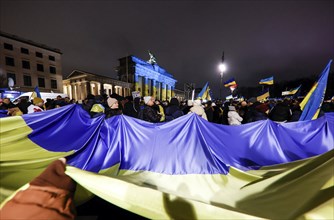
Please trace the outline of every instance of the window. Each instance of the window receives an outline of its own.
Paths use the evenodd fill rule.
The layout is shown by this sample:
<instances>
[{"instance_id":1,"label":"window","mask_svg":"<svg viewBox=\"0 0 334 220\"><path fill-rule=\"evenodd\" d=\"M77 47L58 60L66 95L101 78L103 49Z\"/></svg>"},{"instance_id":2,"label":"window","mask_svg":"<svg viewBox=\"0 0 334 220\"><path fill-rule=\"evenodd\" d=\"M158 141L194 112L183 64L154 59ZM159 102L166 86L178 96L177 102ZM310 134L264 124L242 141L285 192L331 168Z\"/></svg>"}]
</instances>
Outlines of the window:
<instances>
[{"instance_id":1,"label":"window","mask_svg":"<svg viewBox=\"0 0 334 220\"><path fill-rule=\"evenodd\" d=\"M50 73L56 74L56 67L52 66L49 67Z\"/></svg>"},{"instance_id":2,"label":"window","mask_svg":"<svg viewBox=\"0 0 334 220\"><path fill-rule=\"evenodd\" d=\"M34 53L36 54L36 57L43 58L43 54L39 52Z\"/></svg>"},{"instance_id":3,"label":"window","mask_svg":"<svg viewBox=\"0 0 334 220\"><path fill-rule=\"evenodd\" d=\"M30 62L25 60L22 60L22 68L26 69L30 69Z\"/></svg>"},{"instance_id":4,"label":"window","mask_svg":"<svg viewBox=\"0 0 334 220\"><path fill-rule=\"evenodd\" d=\"M51 88L53 89L57 89L57 81L53 79L51 79Z\"/></svg>"},{"instance_id":5,"label":"window","mask_svg":"<svg viewBox=\"0 0 334 220\"><path fill-rule=\"evenodd\" d=\"M25 54L29 54L29 50L26 48L22 48L21 46L21 53Z\"/></svg>"},{"instance_id":6,"label":"window","mask_svg":"<svg viewBox=\"0 0 334 220\"><path fill-rule=\"evenodd\" d=\"M12 78L14 82L14 86L16 83L16 75L13 73L7 72L7 80L10 78Z\"/></svg>"},{"instance_id":7,"label":"window","mask_svg":"<svg viewBox=\"0 0 334 220\"><path fill-rule=\"evenodd\" d=\"M31 80L31 76L27 75L25 75L23 76L24 86L32 86Z\"/></svg>"},{"instance_id":8,"label":"window","mask_svg":"<svg viewBox=\"0 0 334 220\"><path fill-rule=\"evenodd\" d=\"M5 57L6 61L6 65L9 66L15 66L14 58L10 57Z\"/></svg>"},{"instance_id":9,"label":"window","mask_svg":"<svg viewBox=\"0 0 334 220\"><path fill-rule=\"evenodd\" d=\"M40 78L39 76L38 81L38 86L41 87L45 88L45 79L44 78Z\"/></svg>"},{"instance_id":10,"label":"window","mask_svg":"<svg viewBox=\"0 0 334 220\"><path fill-rule=\"evenodd\" d=\"M13 45L6 43L4 43L4 49L11 50L13 50Z\"/></svg>"},{"instance_id":11,"label":"window","mask_svg":"<svg viewBox=\"0 0 334 220\"><path fill-rule=\"evenodd\" d=\"M37 71L44 72L44 68L43 64L37 64Z\"/></svg>"},{"instance_id":12,"label":"window","mask_svg":"<svg viewBox=\"0 0 334 220\"><path fill-rule=\"evenodd\" d=\"M55 61L55 57L50 55L49 56L49 60L54 61Z\"/></svg>"}]
</instances>

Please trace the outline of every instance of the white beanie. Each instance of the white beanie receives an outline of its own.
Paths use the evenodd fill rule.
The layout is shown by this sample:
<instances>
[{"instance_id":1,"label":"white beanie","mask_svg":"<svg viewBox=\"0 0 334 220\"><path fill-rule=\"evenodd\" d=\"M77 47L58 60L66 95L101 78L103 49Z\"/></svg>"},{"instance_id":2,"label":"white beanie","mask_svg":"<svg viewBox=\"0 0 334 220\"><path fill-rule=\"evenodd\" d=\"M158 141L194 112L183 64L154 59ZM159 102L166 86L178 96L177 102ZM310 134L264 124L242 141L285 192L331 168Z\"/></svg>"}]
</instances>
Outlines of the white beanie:
<instances>
[{"instance_id":1,"label":"white beanie","mask_svg":"<svg viewBox=\"0 0 334 220\"><path fill-rule=\"evenodd\" d=\"M152 97L150 96L146 96L142 99L144 99L144 103L146 104L150 101Z\"/></svg>"},{"instance_id":2,"label":"white beanie","mask_svg":"<svg viewBox=\"0 0 334 220\"><path fill-rule=\"evenodd\" d=\"M115 104L117 101L118 100L114 98L110 98L110 96L107 100L108 106L111 108L113 104Z\"/></svg>"}]
</instances>

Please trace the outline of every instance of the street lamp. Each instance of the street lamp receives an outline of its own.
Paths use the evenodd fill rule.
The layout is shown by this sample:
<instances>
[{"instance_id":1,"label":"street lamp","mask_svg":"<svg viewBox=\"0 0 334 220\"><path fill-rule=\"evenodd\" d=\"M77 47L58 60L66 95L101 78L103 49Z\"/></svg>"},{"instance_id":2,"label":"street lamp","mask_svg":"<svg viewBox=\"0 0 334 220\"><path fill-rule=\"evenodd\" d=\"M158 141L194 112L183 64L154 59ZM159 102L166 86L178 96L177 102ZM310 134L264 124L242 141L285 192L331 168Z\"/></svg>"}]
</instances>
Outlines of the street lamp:
<instances>
[{"instance_id":1,"label":"street lamp","mask_svg":"<svg viewBox=\"0 0 334 220\"><path fill-rule=\"evenodd\" d=\"M222 82L224 72L226 71L226 65L224 63L220 63L222 64L219 64L218 68L220 72L220 97L222 100L222 86L223 80Z\"/></svg>"}]
</instances>

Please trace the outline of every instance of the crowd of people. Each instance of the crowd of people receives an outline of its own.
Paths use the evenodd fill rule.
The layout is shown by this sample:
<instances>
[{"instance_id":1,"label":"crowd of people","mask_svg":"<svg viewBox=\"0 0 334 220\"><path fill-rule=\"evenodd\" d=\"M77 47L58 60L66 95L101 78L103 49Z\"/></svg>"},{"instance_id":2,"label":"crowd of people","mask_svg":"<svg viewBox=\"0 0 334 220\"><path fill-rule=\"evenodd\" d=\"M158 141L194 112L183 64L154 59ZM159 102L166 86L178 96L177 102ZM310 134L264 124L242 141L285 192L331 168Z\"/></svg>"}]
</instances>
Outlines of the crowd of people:
<instances>
[{"instance_id":1,"label":"crowd of people","mask_svg":"<svg viewBox=\"0 0 334 220\"><path fill-rule=\"evenodd\" d=\"M89 94L85 100L81 101L70 100L68 97L63 98L59 96L54 100L47 99L45 103L41 98L36 97L29 101L23 98L15 105L7 98L0 100L0 110L6 110L8 115L16 116L26 114L43 111L75 103L81 105L83 109L87 111L92 118L97 117L103 114L108 118L122 114L154 123L171 121L179 117L193 112L208 121L213 123L229 125L237 125L244 124L256 121L269 119L280 123L298 121L302 113L300 106L302 99L287 99L259 101L255 98L251 98L246 100L236 101L232 99L224 102L218 101L187 100L179 102L178 98L173 98L169 101L161 101L156 99L152 96L138 97L134 98L130 96L123 97L116 94L109 95L95 95ZM326 112L334 112L334 98L331 101L323 102L319 116L320 117Z\"/></svg>"}]
</instances>

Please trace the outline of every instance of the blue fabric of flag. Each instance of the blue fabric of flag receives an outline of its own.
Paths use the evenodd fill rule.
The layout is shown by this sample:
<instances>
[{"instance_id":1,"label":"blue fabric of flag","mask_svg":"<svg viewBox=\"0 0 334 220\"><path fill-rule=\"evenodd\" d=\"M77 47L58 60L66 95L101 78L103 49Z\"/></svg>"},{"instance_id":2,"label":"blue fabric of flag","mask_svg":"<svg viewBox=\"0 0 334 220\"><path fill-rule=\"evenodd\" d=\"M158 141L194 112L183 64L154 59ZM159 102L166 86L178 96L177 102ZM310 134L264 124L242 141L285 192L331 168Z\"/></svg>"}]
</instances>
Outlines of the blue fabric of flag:
<instances>
[{"instance_id":1,"label":"blue fabric of flag","mask_svg":"<svg viewBox=\"0 0 334 220\"><path fill-rule=\"evenodd\" d=\"M310 120L315 119L318 117L319 111L323 101L326 90L327 85L327 81L332 60L331 59L321 74L318 80L313 86L309 92L300 105L303 111L299 121Z\"/></svg>"},{"instance_id":2,"label":"blue fabric of flag","mask_svg":"<svg viewBox=\"0 0 334 220\"><path fill-rule=\"evenodd\" d=\"M304 122L279 124L269 120L255 122L239 126L228 126L211 123L194 114L186 115L167 123L160 123L154 124L123 115L117 116L107 119L102 116L91 119L88 113L83 110L81 106L73 104L57 109L22 116L32 132L28 137L36 144L49 151L66 152L74 150L75 151L68 159L69 164L82 169L95 172L112 167L116 164L120 164L120 169L139 171L148 171L169 174L227 174L230 166L244 170L257 169L264 166L289 162L302 159L321 154L334 148L334 114L327 114L317 120Z\"/></svg>"}]
</instances>

